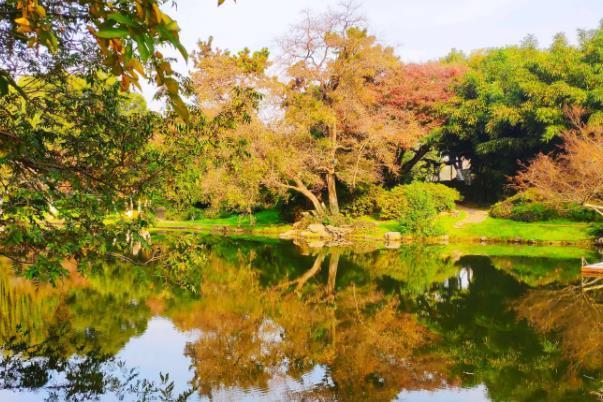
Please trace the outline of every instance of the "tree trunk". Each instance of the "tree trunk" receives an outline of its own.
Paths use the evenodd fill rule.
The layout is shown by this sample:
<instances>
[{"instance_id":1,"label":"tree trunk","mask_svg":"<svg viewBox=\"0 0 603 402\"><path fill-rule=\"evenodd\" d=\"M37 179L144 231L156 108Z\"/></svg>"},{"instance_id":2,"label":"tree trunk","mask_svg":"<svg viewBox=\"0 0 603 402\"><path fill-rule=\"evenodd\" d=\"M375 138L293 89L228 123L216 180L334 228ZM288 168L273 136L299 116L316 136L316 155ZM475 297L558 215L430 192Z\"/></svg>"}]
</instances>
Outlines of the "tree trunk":
<instances>
[{"instance_id":1,"label":"tree trunk","mask_svg":"<svg viewBox=\"0 0 603 402\"><path fill-rule=\"evenodd\" d=\"M296 288L298 291L302 289L305 284L321 270L322 264L325 258L324 253L320 253L316 258L313 265L310 270L309 270L297 280Z\"/></svg>"},{"instance_id":2,"label":"tree trunk","mask_svg":"<svg viewBox=\"0 0 603 402\"><path fill-rule=\"evenodd\" d=\"M339 208L336 187L336 178L334 173L329 172L326 177L327 181L327 185L329 205L329 209L331 214L335 215L339 214Z\"/></svg>"},{"instance_id":3,"label":"tree trunk","mask_svg":"<svg viewBox=\"0 0 603 402\"><path fill-rule=\"evenodd\" d=\"M336 285L336 280L338 267L340 256L340 250L335 249L330 256L328 276L327 287L327 293L330 298L334 298Z\"/></svg>"},{"instance_id":4,"label":"tree trunk","mask_svg":"<svg viewBox=\"0 0 603 402\"><path fill-rule=\"evenodd\" d=\"M331 214L335 215L339 214L339 208L337 195L336 188L336 180L335 171L337 162L336 158L337 150L337 128L335 123L329 130L331 145L331 165L328 170L326 176L327 186L329 205L329 209Z\"/></svg>"},{"instance_id":5,"label":"tree trunk","mask_svg":"<svg viewBox=\"0 0 603 402\"><path fill-rule=\"evenodd\" d=\"M416 166L431 149L432 145L428 143L426 144L422 144L418 149L414 151L415 155L408 161L401 166L400 173L400 177L404 177L409 174L412 169Z\"/></svg>"},{"instance_id":6,"label":"tree trunk","mask_svg":"<svg viewBox=\"0 0 603 402\"><path fill-rule=\"evenodd\" d=\"M297 191L303 195L309 200L310 200L314 207L316 211L319 215L324 215L325 211L323 207L318 199L305 185L297 176L294 180L296 186L291 186L289 187Z\"/></svg>"}]
</instances>

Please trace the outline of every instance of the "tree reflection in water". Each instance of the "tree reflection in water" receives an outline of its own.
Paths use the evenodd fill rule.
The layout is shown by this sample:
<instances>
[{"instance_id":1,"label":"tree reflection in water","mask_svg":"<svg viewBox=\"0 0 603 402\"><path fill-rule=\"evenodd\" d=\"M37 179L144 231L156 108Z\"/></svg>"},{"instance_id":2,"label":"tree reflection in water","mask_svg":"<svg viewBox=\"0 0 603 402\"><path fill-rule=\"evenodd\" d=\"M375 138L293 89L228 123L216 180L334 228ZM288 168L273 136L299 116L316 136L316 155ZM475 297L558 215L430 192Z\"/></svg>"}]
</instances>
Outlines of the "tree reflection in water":
<instances>
[{"instance_id":1,"label":"tree reflection in water","mask_svg":"<svg viewBox=\"0 0 603 402\"><path fill-rule=\"evenodd\" d=\"M603 370L603 285L603 276L601 277L583 277L581 285L572 285L559 288L529 290L525 295L515 302L513 306L519 317L525 319L535 328L542 333L554 333L558 336L562 352L568 361L590 370Z\"/></svg>"},{"instance_id":2,"label":"tree reflection in water","mask_svg":"<svg viewBox=\"0 0 603 402\"><path fill-rule=\"evenodd\" d=\"M36 284L14 276L6 263L0 261L0 367L0 390L31 391L45 395L45 401L96 401L101 396L112 395L112 399L177 401L184 400L191 391L176 396L169 376L163 376L158 384L139 377L137 371L114 357L132 336L140 335L145 331L152 312L145 302L156 292L148 277L136 271L134 267L103 263L94 268L95 274L83 279L75 270L70 276L55 287L45 284Z\"/></svg>"},{"instance_id":3,"label":"tree reflection in water","mask_svg":"<svg viewBox=\"0 0 603 402\"><path fill-rule=\"evenodd\" d=\"M368 248L296 249L292 244L189 236L166 242L156 266L138 267L102 263L86 279L74 274L56 288L43 285L35 286L0 269L0 302L1 388L40 392L56 400L94 400L101 396L127 400L178 400L169 378L155 384L143 379L116 358L134 336L157 336L163 341L164 334L147 334L149 318L159 315L168 318L182 331L192 331L196 337L181 339L185 363L191 362L190 378L178 378L177 390L190 386L193 398L238 399L243 396L298 400L394 400L404 391L437 391L441 388L472 388L485 390L490 401L536 401L595 400L601 374L601 328L600 279L585 280L584 286L569 286L574 276L565 269L580 263L572 260L537 258L459 256L442 247L403 246L400 250L372 250Z\"/></svg>"},{"instance_id":4,"label":"tree reflection in water","mask_svg":"<svg viewBox=\"0 0 603 402\"><path fill-rule=\"evenodd\" d=\"M184 329L200 329L202 334L197 341L188 345L187 353L191 358L196 371L195 384L203 395L211 396L228 388L267 389L270 380L278 376L299 380L317 364L327 367L328 378L311 389L289 396L296 399L353 400L392 400L404 388L434 389L449 382L443 374L448 363L442 354L419 352L438 337L417 321L415 315L399 311L397 299L387 296L371 281L362 286L353 285L337 289L337 276L342 250L319 251L309 269L296 278L284 281L273 287L265 288L260 285L252 259L231 263L221 260L211 261L205 273L201 292L204 297L193 309L174 316L174 321ZM323 269L327 280L318 280ZM217 284L216 277L224 278Z\"/></svg>"}]
</instances>

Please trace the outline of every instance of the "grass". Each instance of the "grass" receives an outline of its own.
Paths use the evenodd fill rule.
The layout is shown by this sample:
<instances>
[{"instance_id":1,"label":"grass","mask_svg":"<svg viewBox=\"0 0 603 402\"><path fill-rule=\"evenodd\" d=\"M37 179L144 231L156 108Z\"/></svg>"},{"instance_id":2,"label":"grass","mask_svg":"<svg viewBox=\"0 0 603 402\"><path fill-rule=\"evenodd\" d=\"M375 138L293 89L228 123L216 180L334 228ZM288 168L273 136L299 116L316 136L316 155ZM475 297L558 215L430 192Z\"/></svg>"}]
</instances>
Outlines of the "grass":
<instances>
[{"instance_id":1,"label":"grass","mask_svg":"<svg viewBox=\"0 0 603 402\"><path fill-rule=\"evenodd\" d=\"M491 242L504 242L517 240L550 243L584 244L591 241L588 231L590 224L563 220L529 223L488 217L481 223L468 223L460 227L456 225L467 217L467 212L459 211L456 215L444 214L437 218L437 223L453 242L470 242L485 238ZM248 215L236 215L220 218L206 218L190 221L176 221L164 220L157 223L155 229L168 230L185 229L207 231L224 228L262 234L277 235L291 229L291 225L283 221L278 211L271 209L254 213L255 225L251 225ZM400 231L399 224L396 220L380 221L372 217L366 216L354 220L355 224L360 224L363 228L357 230L358 237L379 240L383 239L384 233Z\"/></svg>"},{"instance_id":2,"label":"grass","mask_svg":"<svg viewBox=\"0 0 603 402\"><path fill-rule=\"evenodd\" d=\"M258 212L252 215L255 221L255 225L251 225L250 218L248 215L235 215L219 218L205 218L187 221L179 220L159 220L155 226L156 229L180 229L203 230L208 230L225 227L230 228L239 228L245 230L265 230L272 229L285 231L289 226L282 219L278 211L270 209Z\"/></svg>"},{"instance_id":3,"label":"grass","mask_svg":"<svg viewBox=\"0 0 603 402\"><path fill-rule=\"evenodd\" d=\"M584 243L591 241L588 232L589 224L585 223L562 220L529 223L488 217L483 222L466 224L461 227L456 227L457 224L466 218L467 214L462 211L455 215L444 214L438 217L436 221L443 233L448 235L452 241L476 241L483 237L491 241L510 241L519 239L523 241L550 242ZM374 237L382 237L385 233L399 231L399 224L396 220L380 221L370 217L363 217L356 220L358 222L371 223L375 225L374 229L365 229Z\"/></svg>"},{"instance_id":4,"label":"grass","mask_svg":"<svg viewBox=\"0 0 603 402\"><path fill-rule=\"evenodd\" d=\"M488 217L483 222L475 224L467 224L460 228L449 227L449 233L451 237L465 239L478 238L485 237L489 239L506 240L512 240L516 239L529 240L541 242L569 242L573 243L588 242L590 239L588 232L589 226L587 223L581 223L564 220L560 220L541 222L519 222L506 219L500 219Z\"/></svg>"}]
</instances>

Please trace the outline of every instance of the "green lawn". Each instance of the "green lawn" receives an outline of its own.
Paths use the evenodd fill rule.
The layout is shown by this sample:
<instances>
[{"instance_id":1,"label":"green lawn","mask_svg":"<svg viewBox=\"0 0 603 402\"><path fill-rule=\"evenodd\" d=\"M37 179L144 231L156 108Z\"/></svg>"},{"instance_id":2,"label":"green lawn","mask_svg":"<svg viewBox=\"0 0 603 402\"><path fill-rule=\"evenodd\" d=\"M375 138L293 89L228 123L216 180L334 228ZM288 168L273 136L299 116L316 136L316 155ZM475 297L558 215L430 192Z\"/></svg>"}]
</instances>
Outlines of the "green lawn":
<instances>
[{"instance_id":1,"label":"green lawn","mask_svg":"<svg viewBox=\"0 0 603 402\"><path fill-rule=\"evenodd\" d=\"M588 233L589 224L564 220L528 223L488 217L481 223L468 223L459 228L455 226L467 217L467 212L460 211L455 215L443 214L437 218L437 223L442 229L443 233L449 235L451 240L472 241L485 237L492 241L505 241L519 239L523 241L532 240L538 242L558 242L583 243L591 240ZM370 217L363 217L355 220L356 222L367 224L366 232L369 237L382 238L385 233L399 231L399 224L396 220L380 221ZM369 225L374 225L373 229Z\"/></svg>"},{"instance_id":2,"label":"green lawn","mask_svg":"<svg viewBox=\"0 0 603 402\"><path fill-rule=\"evenodd\" d=\"M228 217L218 218L205 218L187 221L180 220L176 221L166 220L161 220L156 223L155 227L160 229L165 228L207 229L211 229L217 227L227 227L247 229L262 229L277 228L285 230L288 226L282 219L277 210L264 210L254 214L255 225L250 225L250 217L247 215L233 215Z\"/></svg>"},{"instance_id":3,"label":"green lawn","mask_svg":"<svg viewBox=\"0 0 603 402\"><path fill-rule=\"evenodd\" d=\"M450 237L467 238L476 238L485 237L491 239L511 240L519 238L525 240L559 242L583 242L591 240L588 234L589 224L562 220L529 223L488 217L485 221L475 224L468 224L460 228L449 228Z\"/></svg>"}]
</instances>

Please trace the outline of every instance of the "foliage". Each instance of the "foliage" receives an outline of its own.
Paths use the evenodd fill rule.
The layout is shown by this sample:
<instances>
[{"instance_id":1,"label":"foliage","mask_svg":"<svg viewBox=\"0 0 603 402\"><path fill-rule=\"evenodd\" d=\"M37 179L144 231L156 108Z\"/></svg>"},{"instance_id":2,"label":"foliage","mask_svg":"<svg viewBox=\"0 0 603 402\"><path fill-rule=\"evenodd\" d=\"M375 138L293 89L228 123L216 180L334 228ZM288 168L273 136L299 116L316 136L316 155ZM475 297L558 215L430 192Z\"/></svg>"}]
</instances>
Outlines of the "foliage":
<instances>
[{"instance_id":1,"label":"foliage","mask_svg":"<svg viewBox=\"0 0 603 402\"><path fill-rule=\"evenodd\" d=\"M276 77L268 76L266 70L270 63L266 49L251 53L248 49L235 53L213 48L211 41L200 43L196 58L196 69L193 75L193 84L200 107L209 114L221 108L234 90L251 89L263 95L259 110L251 116L251 125L221 134L217 142L225 145L231 154L216 158L216 163L208 169L217 173L221 180L207 180L221 184L224 190L214 194L208 189L203 191L212 199L235 191L248 204L262 205L268 195L285 200L291 190L307 199L319 215L339 214L338 186L345 185L353 193L358 186L381 182L386 170L395 171L395 156L397 151L416 145L417 137L425 132L407 129L409 116L403 117L396 105L403 101L405 88L400 87L395 93L389 91L390 78L397 74L403 82L400 62L391 48L383 45L364 28L364 24L350 5L318 15L308 14L300 24L293 26L281 41L283 69L287 72L288 83L279 82ZM420 75L425 83L435 74ZM428 90L422 98L428 104Z\"/></svg>"},{"instance_id":2,"label":"foliage","mask_svg":"<svg viewBox=\"0 0 603 402\"><path fill-rule=\"evenodd\" d=\"M380 193L377 202L379 210L379 217L385 220L401 218L411 207L409 200L417 194L425 194L424 199L429 199L428 203L435 208L436 213L452 211L456 206L456 202L461 199L460 193L456 190L441 184L431 183L414 182L410 184L395 187L391 190Z\"/></svg>"},{"instance_id":3,"label":"foliage","mask_svg":"<svg viewBox=\"0 0 603 402\"><path fill-rule=\"evenodd\" d=\"M603 127L593 127L579 123L581 114L575 115L577 129L566 132L563 136L564 141L563 152L557 157L540 155L525 169L519 173L515 179L517 186L522 189L531 189L538 194L545 200L553 204L576 204L591 209L603 217Z\"/></svg>"},{"instance_id":4,"label":"foliage","mask_svg":"<svg viewBox=\"0 0 603 402\"><path fill-rule=\"evenodd\" d=\"M603 223L597 223L593 225L592 226L589 230L589 234L596 239L598 239L603 238Z\"/></svg>"},{"instance_id":5,"label":"foliage","mask_svg":"<svg viewBox=\"0 0 603 402\"><path fill-rule=\"evenodd\" d=\"M405 212L399 219L401 232L406 233L410 233L419 237L424 237L442 234L441 228L437 226L435 219L438 214L438 206L435 199L429 192L422 189L416 189L416 191L405 191L405 197L407 204L407 208Z\"/></svg>"},{"instance_id":6,"label":"foliage","mask_svg":"<svg viewBox=\"0 0 603 402\"><path fill-rule=\"evenodd\" d=\"M491 208L489 212L490 216L497 218L509 219L517 221L530 222L544 221L563 218L579 222L588 222L600 219L598 215L593 211L574 203L568 204L554 204L546 201L543 197L533 190L528 190L519 193L495 204Z\"/></svg>"},{"instance_id":7,"label":"foliage","mask_svg":"<svg viewBox=\"0 0 603 402\"><path fill-rule=\"evenodd\" d=\"M266 132L257 115L257 110L262 99L259 89L267 63L268 51L254 52L245 51L235 55L213 47L211 38L208 42L200 42L198 51L194 53L195 70L191 78L191 90L195 98L195 113L203 117L203 123L178 129L179 140L174 141L166 135L168 146L174 154L185 154L189 157L181 161L168 186L167 199L185 208L189 204L200 203L209 207L214 214L246 213L251 216L253 210L270 205L272 200L263 187L263 181L267 175L264 163L259 159Z\"/></svg>"},{"instance_id":8,"label":"foliage","mask_svg":"<svg viewBox=\"0 0 603 402\"><path fill-rule=\"evenodd\" d=\"M557 210L551 206L548 206L543 203L543 199L532 192L531 191L521 192L515 195L493 205L489 212L490 216L497 218L503 218L527 222L542 221L559 218L559 214Z\"/></svg>"},{"instance_id":9,"label":"foliage","mask_svg":"<svg viewBox=\"0 0 603 402\"><path fill-rule=\"evenodd\" d=\"M86 57L85 52L100 56L100 61L116 76L120 76L122 90L128 90L131 84L140 88L140 77L145 78L159 86L168 97L174 109L184 117L189 113L179 94L179 85L169 60L158 50L166 45L176 48L186 60L188 54L179 40L179 25L160 9L167 0L105 1L77 0L62 1L44 0L9 0L0 3L0 61L0 96L7 95L9 85L24 94L23 88L15 82L16 77L34 73L39 67L35 61L41 57L46 57L61 65L62 56L71 57L75 55Z\"/></svg>"},{"instance_id":10,"label":"foliage","mask_svg":"<svg viewBox=\"0 0 603 402\"><path fill-rule=\"evenodd\" d=\"M422 64L408 64L399 66L386 81L379 86L379 101L382 118L391 119L398 121L407 139L397 148L394 164L388 167L386 174L386 184L392 185L406 179L410 176L416 178L414 170L422 166L428 170L439 172L441 161L438 155L434 151L439 130L444 122L440 112L441 107L454 96L454 88L466 71L466 67L463 63L449 62L430 62Z\"/></svg>"},{"instance_id":11,"label":"foliage","mask_svg":"<svg viewBox=\"0 0 603 402\"><path fill-rule=\"evenodd\" d=\"M408 210L409 206L405 186L397 186L390 190L381 192L378 196L377 202L380 219L388 220L393 219L400 219Z\"/></svg>"},{"instance_id":12,"label":"foliage","mask_svg":"<svg viewBox=\"0 0 603 402\"><path fill-rule=\"evenodd\" d=\"M364 186L353 195L353 200L345 205L343 209L343 214L353 217L371 216L376 215L379 211L379 199L387 193L381 186ZM382 219L391 219L385 217Z\"/></svg>"},{"instance_id":13,"label":"foliage","mask_svg":"<svg viewBox=\"0 0 603 402\"><path fill-rule=\"evenodd\" d=\"M498 195L508 177L515 175L523 163L527 163L539 153L554 152L561 141L561 134L575 125L563 110L580 107L584 112L581 117L581 123L590 122L593 126L600 125L603 87L600 72L601 55L598 50L603 39L603 28L593 31L581 31L579 46L571 46L563 35L558 35L549 49L538 49L533 41L525 41L522 45L493 49L477 52L467 59L468 72L456 90L456 97L443 111L446 121L439 143L440 150L450 156L451 160L460 157L471 161L472 172L478 176L475 184L490 194Z\"/></svg>"},{"instance_id":14,"label":"foliage","mask_svg":"<svg viewBox=\"0 0 603 402\"><path fill-rule=\"evenodd\" d=\"M159 154L148 146L157 120L156 116L148 112L141 113L125 112L128 98L121 92L115 80L101 73L96 72L79 78L58 77L41 85L36 80L27 84L38 89L28 100L13 92L0 99L0 135L2 202L0 213L1 239L4 254L28 265L26 271L29 277L53 279L62 273L60 266L63 259L71 257L81 260L88 256L92 258L110 251L119 252L127 249L146 222L144 213L130 219L104 220L110 215L131 206L133 201L153 192L153 182L162 169L162 160Z\"/></svg>"}]
</instances>

